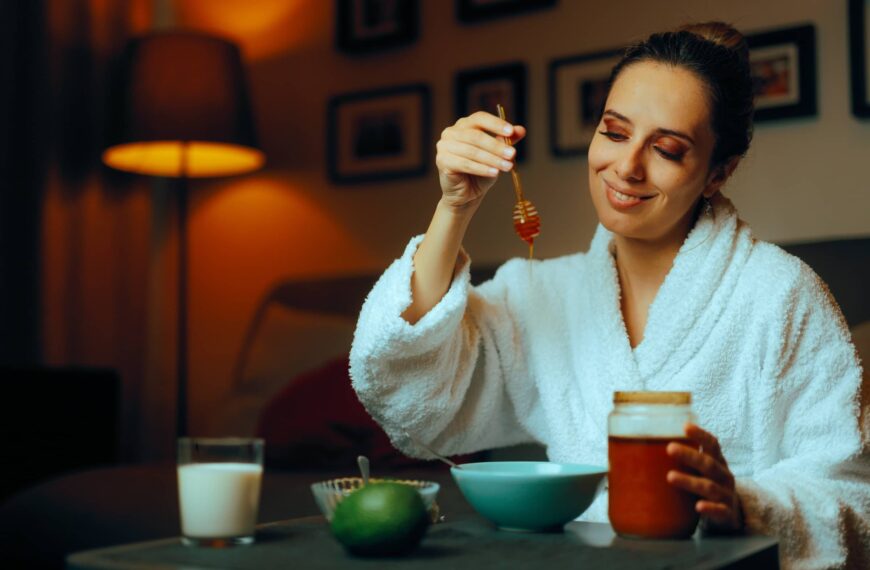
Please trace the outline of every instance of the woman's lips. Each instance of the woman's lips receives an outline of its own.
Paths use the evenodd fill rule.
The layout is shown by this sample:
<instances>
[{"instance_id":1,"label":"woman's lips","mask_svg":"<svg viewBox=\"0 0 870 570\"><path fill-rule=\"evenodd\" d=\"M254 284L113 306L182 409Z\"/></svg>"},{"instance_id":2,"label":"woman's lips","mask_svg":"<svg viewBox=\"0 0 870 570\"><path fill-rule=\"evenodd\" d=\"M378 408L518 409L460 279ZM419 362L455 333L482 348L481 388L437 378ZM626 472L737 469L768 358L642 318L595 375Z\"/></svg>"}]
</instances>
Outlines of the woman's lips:
<instances>
[{"instance_id":1,"label":"woman's lips","mask_svg":"<svg viewBox=\"0 0 870 570\"><path fill-rule=\"evenodd\" d=\"M627 210L635 207L655 196L642 196L631 193L622 192L614 188L605 182L606 193L608 200L612 207L619 210Z\"/></svg>"}]
</instances>

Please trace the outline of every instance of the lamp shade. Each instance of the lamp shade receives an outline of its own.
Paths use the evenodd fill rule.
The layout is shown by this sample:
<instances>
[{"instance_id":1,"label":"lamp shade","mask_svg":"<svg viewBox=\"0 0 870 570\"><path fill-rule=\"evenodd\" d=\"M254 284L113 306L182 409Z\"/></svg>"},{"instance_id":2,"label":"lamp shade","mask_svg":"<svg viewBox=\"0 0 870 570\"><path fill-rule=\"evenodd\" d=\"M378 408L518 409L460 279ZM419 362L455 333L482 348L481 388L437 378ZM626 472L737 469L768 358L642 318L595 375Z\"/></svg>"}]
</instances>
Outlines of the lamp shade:
<instances>
[{"instance_id":1,"label":"lamp shade","mask_svg":"<svg viewBox=\"0 0 870 570\"><path fill-rule=\"evenodd\" d=\"M240 51L233 43L206 34L184 31L154 33L135 39L128 44L122 62L116 93L114 112L108 135L109 145L103 153L103 162L117 169L142 174L175 177L205 177L237 174L259 169L264 163L264 154L258 149Z\"/></svg>"}]
</instances>

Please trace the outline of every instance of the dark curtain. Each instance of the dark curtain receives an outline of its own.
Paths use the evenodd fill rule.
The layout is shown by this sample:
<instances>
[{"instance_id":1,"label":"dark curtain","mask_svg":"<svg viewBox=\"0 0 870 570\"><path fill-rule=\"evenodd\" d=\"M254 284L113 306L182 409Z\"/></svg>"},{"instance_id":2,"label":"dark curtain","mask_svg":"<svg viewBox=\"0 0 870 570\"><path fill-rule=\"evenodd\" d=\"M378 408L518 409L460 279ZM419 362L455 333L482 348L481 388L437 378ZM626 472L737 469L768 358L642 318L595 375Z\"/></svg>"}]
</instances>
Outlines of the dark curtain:
<instances>
[{"instance_id":1,"label":"dark curtain","mask_svg":"<svg viewBox=\"0 0 870 570\"><path fill-rule=\"evenodd\" d=\"M121 379L117 408L122 459L140 459L154 447L165 448L171 429L166 417L172 378L163 373L165 360L172 361L158 341L164 336L159 308L151 301L162 289L161 276L152 273L166 255L164 234L155 247L153 199L151 181L110 171L101 164L111 86L119 57L130 36L150 30L153 0L3 0L0 4L0 210L0 381L16 379L17 370L87 368L113 371ZM4 392L8 399L13 381Z\"/></svg>"},{"instance_id":2,"label":"dark curtain","mask_svg":"<svg viewBox=\"0 0 870 570\"><path fill-rule=\"evenodd\" d=\"M27 366L41 362L41 311L40 214L49 148L47 113L50 99L47 87L49 70L45 2L38 0L0 2L0 56L2 60L2 77L0 81L0 111L2 118L0 125L0 365Z\"/></svg>"}]
</instances>

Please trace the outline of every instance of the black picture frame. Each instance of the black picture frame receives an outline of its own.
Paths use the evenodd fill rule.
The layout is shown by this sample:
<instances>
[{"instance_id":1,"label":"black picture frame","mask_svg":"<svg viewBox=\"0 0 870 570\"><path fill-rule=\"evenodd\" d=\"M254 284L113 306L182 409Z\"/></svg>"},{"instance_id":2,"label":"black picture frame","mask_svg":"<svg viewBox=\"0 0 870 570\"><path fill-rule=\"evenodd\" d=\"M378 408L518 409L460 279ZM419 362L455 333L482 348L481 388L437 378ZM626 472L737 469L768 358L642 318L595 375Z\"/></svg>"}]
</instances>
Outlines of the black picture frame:
<instances>
[{"instance_id":1,"label":"black picture frame","mask_svg":"<svg viewBox=\"0 0 870 570\"><path fill-rule=\"evenodd\" d=\"M850 68L851 95L852 111L855 116L863 119L870 117L870 87L868 87L868 59L867 55L868 41L867 35L870 28L868 21L867 0L849 0L848 13Z\"/></svg>"},{"instance_id":2,"label":"black picture frame","mask_svg":"<svg viewBox=\"0 0 870 570\"><path fill-rule=\"evenodd\" d=\"M338 184L346 184L398 179L424 175L428 169L430 152L431 95L429 87L423 83L397 86L343 94L332 97L328 103L327 116L327 158L328 174L331 181Z\"/></svg>"},{"instance_id":3,"label":"black picture frame","mask_svg":"<svg viewBox=\"0 0 870 570\"><path fill-rule=\"evenodd\" d=\"M755 90L755 122L813 116L817 114L816 42L814 25L807 24L792 27L750 34L746 38L750 53L750 64Z\"/></svg>"},{"instance_id":4,"label":"black picture frame","mask_svg":"<svg viewBox=\"0 0 870 570\"><path fill-rule=\"evenodd\" d=\"M416 41L419 31L419 0L336 0L336 46L339 51L349 54L365 54L404 46Z\"/></svg>"},{"instance_id":5,"label":"black picture frame","mask_svg":"<svg viewBox=\"0 0 870 570\"><path fill-rule=\"evenodd\" d=\"M457 17L460 22L467 23L476 23L502 17L516 15L554 6L557 0L487 0L483 1L469 0L457 0L456 5Z\"/></svg>"},{"instance_id":6,"label":"black picture frame","mask_svg":"<svg viewBox=\"0 0 870 570\"><path fill-rule=\"evenodd\" d=\"M607 92L611 71L623 53L623 49L609 49L596 52L559 58L551 61L549 65L548 76L550 143L551 153L557 157L571 157L585 154L600 118Z\"/></svg>"},{"instance_id":7,"label":"black picture frame","mask_svg":"<svg viewBox=\"0 0 870 570\"><path fill-rule=\"evenodd\" d=\"M456 119L481 110L497 115L496 103L501 103L505 110L507 120L513 124L527 125L527 66L521 62L512 62L484 67L462 70L456 73L454 83L455 103L454 107ZM517 153L516 158L517 162L523 162L527 156L526 138L516 145Z\"/></svg>"}]
</instances>

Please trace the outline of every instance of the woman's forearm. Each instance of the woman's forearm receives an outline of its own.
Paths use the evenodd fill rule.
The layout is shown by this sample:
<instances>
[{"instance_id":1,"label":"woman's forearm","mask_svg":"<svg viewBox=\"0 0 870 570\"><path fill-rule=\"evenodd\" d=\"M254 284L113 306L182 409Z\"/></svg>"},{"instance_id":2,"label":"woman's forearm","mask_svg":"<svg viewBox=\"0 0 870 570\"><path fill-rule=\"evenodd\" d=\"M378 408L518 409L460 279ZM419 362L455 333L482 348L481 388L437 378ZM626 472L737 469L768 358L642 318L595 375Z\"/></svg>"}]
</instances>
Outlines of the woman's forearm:
<instances>
[{"instance_id":1,"label":"woman's forearm","mask_svg":"<svg viewBox=\"0 0 870 570\"><path fill-rule=\"evenodd\" d=\"M447 291L452 280L458 254L469 223L477 208L479 201L459 208L452 207L440 200L426 233L414 257L414 271L411 278L412 304L403 312L402 317L411 324L415 323L437 304Z\"/></svg>"}]
</instances>

